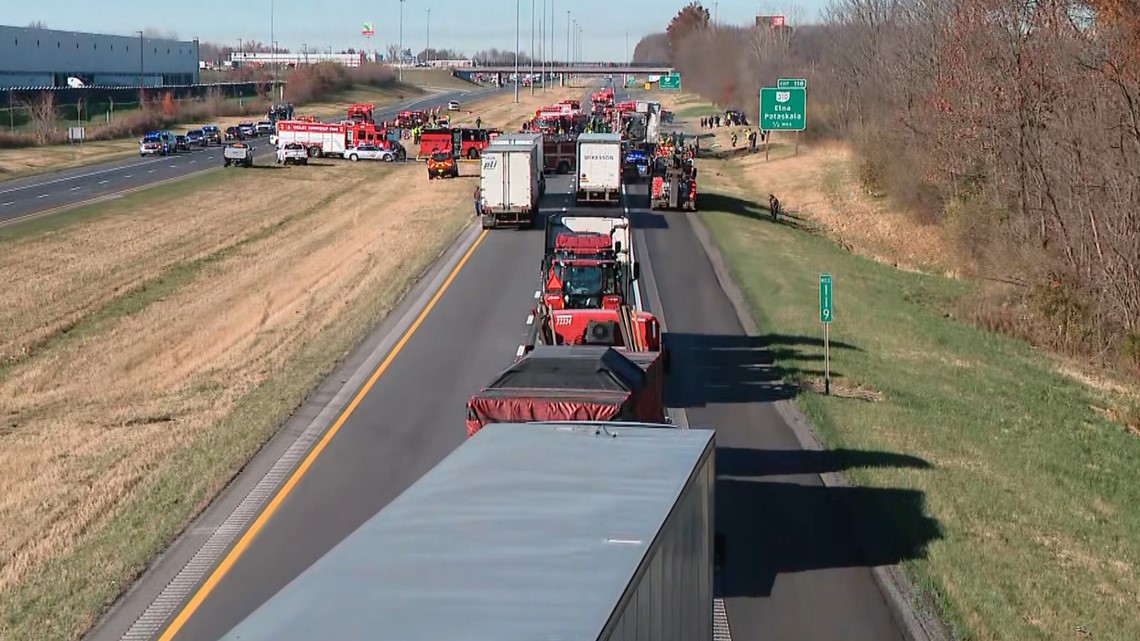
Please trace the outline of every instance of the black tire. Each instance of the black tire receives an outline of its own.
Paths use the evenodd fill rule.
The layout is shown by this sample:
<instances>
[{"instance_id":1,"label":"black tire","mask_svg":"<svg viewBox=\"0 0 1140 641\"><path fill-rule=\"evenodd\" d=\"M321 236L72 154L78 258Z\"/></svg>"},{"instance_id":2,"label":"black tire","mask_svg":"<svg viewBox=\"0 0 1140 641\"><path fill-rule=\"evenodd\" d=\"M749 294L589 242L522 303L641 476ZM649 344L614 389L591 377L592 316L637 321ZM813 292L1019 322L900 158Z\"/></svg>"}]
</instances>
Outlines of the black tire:
<instances>
[{"instance_id":1,"label":"black tire","mask_svg":"<svg viewBox=\"0 0 1140 641\"><path fill-rule=\"evenodd\" d=\"M319 157L322 151L320 147L316 146L312 146L307 149L307 153L309 157Z\"/></svg>"},{"instance_id":2,"label":"black tire","mask_svg":"<svg viewBox=\"0 0 1140 641\"><path fill-rule=\"evenodd\" d=\"M558 174L564 175L570 173L570 164L566 161L561 161L557 166L556 170Z\"/></svg>"},{"instance_id":3,"label":"black tire","mask_svg":"<svg viewBox=\"0 0 1140 641\"><path fill-rule=\"evenodd\" d=\"M349 156L349 160L353 162L355 162L359 161L359 155L354 153Z\"/></svg>"}]
</instances>

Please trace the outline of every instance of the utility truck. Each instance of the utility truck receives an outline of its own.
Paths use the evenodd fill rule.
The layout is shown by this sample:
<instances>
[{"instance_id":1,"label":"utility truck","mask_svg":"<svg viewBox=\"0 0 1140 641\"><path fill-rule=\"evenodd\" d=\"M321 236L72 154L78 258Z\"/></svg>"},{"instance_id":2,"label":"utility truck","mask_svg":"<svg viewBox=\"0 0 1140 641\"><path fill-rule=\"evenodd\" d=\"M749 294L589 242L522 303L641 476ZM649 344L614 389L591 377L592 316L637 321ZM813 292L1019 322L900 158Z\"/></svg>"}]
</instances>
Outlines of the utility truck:
<instances>
[{"instance_id":1,"label":"utility truck","mask_svg":"<svg viewBox=\"0 0 1140 641\"><path fill-rule=\"evenodd\" d=\"M506 225L529 228L534 225L542 192L541 150L538 143L523 144L516 142L493 143L484 150L481 159L480 187L481 223L483 229L492 229Z\"/></svg>"},{"instance_id":2,"label":"utility truck","mask_svg":"<svg viewBox=\"0 0 1140 641\"><path fill-rule=\"evenodd\" d=\"M577 204L593 204L597 203L615 205L620 201L622 171L622 144L620 134L588 133L579 135L577 142L578 154L575 191Z\"/></svg>"}]
</instances>

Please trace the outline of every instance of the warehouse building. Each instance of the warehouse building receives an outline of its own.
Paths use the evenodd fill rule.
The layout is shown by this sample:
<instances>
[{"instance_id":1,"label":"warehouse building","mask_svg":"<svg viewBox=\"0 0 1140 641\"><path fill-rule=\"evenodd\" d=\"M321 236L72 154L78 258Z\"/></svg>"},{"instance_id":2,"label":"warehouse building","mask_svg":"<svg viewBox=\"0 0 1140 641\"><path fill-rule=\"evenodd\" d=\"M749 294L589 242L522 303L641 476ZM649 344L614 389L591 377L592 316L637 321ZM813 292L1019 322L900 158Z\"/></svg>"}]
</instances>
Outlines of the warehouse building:
<instances>
[{"instance_id":1,"label":"warehouse building","mask_svg":"<svg viewBox=\"0 0 1140 641\"><path fill-rule=\"evenodd\" d=\"M186 85L199 83L199 57L197 41L182 41L126 36L120 36L6 26L0 26L0 89L18 87L68 87L70 79L76 79L86 85L140 86Z\"/></svg>"}]
</instances>

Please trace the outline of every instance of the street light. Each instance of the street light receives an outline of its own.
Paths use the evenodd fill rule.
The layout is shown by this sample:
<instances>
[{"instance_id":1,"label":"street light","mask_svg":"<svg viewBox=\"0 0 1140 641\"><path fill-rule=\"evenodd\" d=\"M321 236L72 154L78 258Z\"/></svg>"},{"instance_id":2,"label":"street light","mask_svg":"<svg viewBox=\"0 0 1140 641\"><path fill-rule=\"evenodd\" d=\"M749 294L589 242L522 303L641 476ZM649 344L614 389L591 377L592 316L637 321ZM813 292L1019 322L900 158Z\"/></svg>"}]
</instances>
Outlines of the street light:
<instances>
[{"instance_id":1,"label":"street light","mask_svg":"<svg viewBox=\"0 0 1140 641\"><path fill-rule=\"evenodd\" d=\"M402 72L403 68L402 63L403 49L403 5L406 0L399 0L400 4L399 17L399 49L397 56L398 78L402 83Z\"/></svg>"},{"instance_id":2,"label":"street light","mask_svg":"<svg viewBox=\"0 0 1140 641\"><path fill-rule=\"evenodd\" d=\"M571 14L570 10L567 10L567 31L566 56L564 65L568 68L570 61L570 48L571 40L570 36L571 22ZM569 81L569 74L564 71L563 78L563 84L566 85Z\"/></svg>"},{"instance_id":3,"label":"street light","mask_svg":"<svg viewBox=\"0 0 1140 641\"><path fill-rule=\"evenodd\" d=\"M145 44L144 43L144 35L143 31L136 31L139 37L139 83L140 89L145 86L144 65L144 56L143 58Z\"/></svg>"},{"instance_id":4,"label":"street light","mask_svg":"<svg viewBox=\"0 0 1140 641\"><path fill-rule=\"evenodd\" d=\"M530 92L533 97L535 91L534 69L535 57L535 21L534 0L531 0L531 34L530 57Z\"/></svg>"},{"instance_id":5,"label":"street light","mask_svg":"<svg viewBox=\"0 0 1140 641\"><path fill-rule=\"evenodd\" d=\"M275 39L275 0L270 0L271 10L270 14L271 20L271 42L273 55L274 75L275 86L281 93L279 100L283 100L283 89L280 84L279 73L280 67L277 60L277 43Z\"/></svg>"},{"instance_id":6,"label":"street light","mask_svg":"<svg viewBox=\"0 0 1140 641\"><path fill-rule=\"evenodd\" d=\"M431 9L430 6L427 10L427 33L426 37L425 58L425 63L430 63L430 19Z\"/></svg>"},{"instance_id":7,"label":"street light","mask_svg":"<svg viewBox=\"0 0 1140 641\"><path fill-rule=\"evenodd\" d=\"M519 59L520 37L520 0L516 0L516 45L515 54L514 93L514 102L519 103Z\"/></svg>"}]
</instances>

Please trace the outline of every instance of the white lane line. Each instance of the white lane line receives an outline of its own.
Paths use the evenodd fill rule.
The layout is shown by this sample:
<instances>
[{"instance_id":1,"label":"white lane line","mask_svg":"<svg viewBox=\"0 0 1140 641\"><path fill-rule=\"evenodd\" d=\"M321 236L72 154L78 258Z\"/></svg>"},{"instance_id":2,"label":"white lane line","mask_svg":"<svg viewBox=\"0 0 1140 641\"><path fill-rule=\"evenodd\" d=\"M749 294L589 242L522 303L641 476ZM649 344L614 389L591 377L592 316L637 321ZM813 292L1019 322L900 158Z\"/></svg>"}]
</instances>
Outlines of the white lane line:
<instances>
[{"instance_id":1,"label":"white lane line","mask_svg":"<svg viewBox=\"0 0 1140 641\"><path fill-rule=\"evenodd\" d=\"M77 186L69 189L69 191L76 191L82 188L82 186Z\"/></svg>"},{"instance_id":2,"label":"white lane line","mask_svg":"<svg viewBox=\"0 0 1140 641\"><path fill-rule=\"evenodd\" d=\"M132 178L132 175L128 174L123 177L125 178Z\"/></svg>"},{"instance_id":3,"label":"white lane line","mask_svg":"<svg viewBox=\"0 0 1140 641\"><path fill-rule=\"evenodd\" d=\"M713 637L714 641L732 641L732 636L723 599L719 598L714 598L714 606Z\"/></svg>"},{"instance_id":4,"label":"white lane line","mask_svg":"<svg viewBox=\"0 0 1140 641\"><path fill-rule=\"evenodd\" d=\"M146 160L123 167L117 167L59 178L46 181L13 188L0 190L0 194L3 194L32 189L55 184L88 178L101 175L127 170L131 168L155 162L155 160Z\"/></svg>"},{"instance_id":5,"label":"white lane line","mask_svg":"<svg viewBox=\"0 0 1140 641\"><path fill-rule=\"evenodd\" d=\"M198 162L195 160L190 160L189 163L192 164Z\"/></svg>"},{"instance_id":6,"label":"white lane line","mask_svg":"<svg viewBox=\"0 0 1140 641\"><path fill-rule=\"evenodd\" d=\"M10 206L14 204L14 201L10 201L2 204L2 206Z\"/></svg>"},{"instance_id":7,"label":"white lane line","mask_svg":"<svg viewBox=\"0 0 1140 641\"><path fill-rule=\"evenodd\" d=\"M524 354L526 350L524 345L520 345L517 350L516 353L516 357L522 357Z\"/></svg>"},{"instance_id":8,"label":"white lane line","mask_svg":"<svg viewBox=\"0 0 1140 641\"><path fill-rule=\"evenodd\" d=\"M536 290L534 296L535 299L540 299L541 297L541 291Z\"/></svg>"},{"instance_id":9,"label":"white lane line","mask_svg":"<svg viewBox=\"0 0 1140 641\"><path fill-rule=\"evenodd\" d=\"M99 182L100 185L104 185L109 183L109 181L105 180Z\"/></svg>"},{"instance_id":10,"label":"white lane line","mask_svg":"<svg viewBox=\"0 0 1140 641\"><path fill-rule=\"evenodd\" d=\"M36 197L40 199L45 198L49 196L49 194L42 194Z\"/></svg>"},{"instance_id":11,"label":"white lane line","mask_svg":"<svg viewBox=\"0 0 1140 641\"><path fill-rule=\"evenodd\" d=\"M528 326L533 324L534 319L534 315L532 314L527 315L526 323Z\"/></svg>"},{"instance_id":12,"label":"white lane line","mask_svg":"<svg viewBox=\"0 0 1140 641\"><path fill-rule=\"evenodd\" d=\"M152 169L147 171L149 172L147 173L155 173L156 170Z\"/></svg>"},{"instance_id":13,"label":"white lane line","mask_svg":"<svg viewBox=\"0 0 1140 641\"><path fill-rule=\"evenodd\" d=\"M170 168L174 168L178 165L172 164L170 164L169 166Z\"/></svg>"},{"instance_id":14,"label":"white lane line","mask_svg":"<svg viewBox=\"0 0 1140 641\"><path fill-rule=\"evenodd\" d=\"M564 205L561 209L562 212L566 212L567 211L567 207L565 206Z\"/></svg>"}]
</instances>

